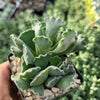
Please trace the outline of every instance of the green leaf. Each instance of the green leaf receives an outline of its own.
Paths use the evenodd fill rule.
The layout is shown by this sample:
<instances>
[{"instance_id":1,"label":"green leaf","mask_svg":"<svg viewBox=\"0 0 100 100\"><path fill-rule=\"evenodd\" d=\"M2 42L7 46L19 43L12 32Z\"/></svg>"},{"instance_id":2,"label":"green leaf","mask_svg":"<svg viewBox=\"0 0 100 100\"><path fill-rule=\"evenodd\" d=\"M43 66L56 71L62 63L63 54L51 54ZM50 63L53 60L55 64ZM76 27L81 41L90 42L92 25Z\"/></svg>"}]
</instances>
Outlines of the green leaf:
<instances>
[{"instance_id":1,"label":"green leaf","mask_svg":"<svg viewBox=\"0 0 100 100\"><path fill-rule=\"evenodd\" d=\"M11 50L14 55L14 56L19 57L23 56L22 55L22 49L21 51L18 47L14 46L11 46Z\"/></svg>"},{"instance_id":2,"label":"green leaf","mask_svg":"<svg viewBox=\"0 0 100 100\"><path fill-rule=\"evenodd\" d=\"M13 80L14 82L18 88L18 89L22 90L26 90L26 89L30 88L30 80L22 79L19 78L19 76L16 76L12 75L11 78L12 82Z\"/></svg>"},{"instance_id":3,"label":"green leaf","mask_svg":"<svg viewBox=\"0 0 100 100\"><path fill-rule=\"evenodd\" d=\"M42 23L37 20L33 20L33 27L32 28L35 32L35 37L43 35L45 35L45 28L44 23Z\"/></svg>"},{"instance_id":4,"label":"green leaf","mask_svg":"<svg viewBox=\"0 0 100 100\"><path fill-rule=\"evenodd\" d=\"M63 71L64 71L66 75L72 73L70 74L75 73L75 70L73 64L65 64L64 68L63 66ZM66 67L65 68L65 66L66 66Z\"/></svg>"},{"instance_id":5,"label":"green leaf","mask_svg":"<svg viewBox=\"0 0 100 100\"><path fill-rule=\"evenodd\" d=\"M39 72L41 68L40 67L36 67L34 68L30 68L23 73L20 74L20 78L22 78L33 79L35 75Z\"/></svg>"},{"instance_id":6,"label":"green leaf","mask_svg":"<svg viewBox=\"0 0 100 100\"><path fill-rule=\"evenodd\" d=\"M72 74L76 73L73 62L72 61L72 57L74 56L70 56L66 58L64 62L63 60L63 63L59 66L61 70L62 69L65 73L65 75Z\"/></svg>"},{"instance_id":7,"label":"green leaf","mask_svg":"<svg viewBox=\"0 0 100 100\"><path fill-rule=\"evenodd\" d=\"M59 42L57 47L51 52L56 53L57 53L57 54L65 52L64 53L70 52L75 46L76 42L76 36L75 38L76 33L77 32L75 32L71 29L66 30L64 33L63 31L62 38Z\"/></svg>"},{"instance_id":8,"label":"green leaf","mask_svg":"<svg viewBox=\"0 0 100 100\"><path fill-rule=\"evenodd\" d=\"M32 29L28 30L27 30L23 32L19 35L19 39L20 39L28 46L33 50L35 50L35 45L32 40L35 36L34 31L35 30L30 30Z\"/></svg>"},{"instance_id":9,"label":"green leaf","mask_svg":"<svg viewBox=\"0 0 100 100\"><path fill-rule=\"evenodd\" d=\"M10 35L11 38L16 46L21 50L23 49L23 46L24 42L12 34L13 35Z\"/></svg>"},{"instance_id":10,"label":"green leaf","mask_svg":"<svg viewBox=\"0 0 100 100\"><path fill-rule=\"evenodd\" d=\"M49 66L44 70L43 70L38 74L35 76L30 85L32 86L36 86L41 84L44 83L48 76L48 75L57 76L64 75L65 74L64 71L59 68L55 66Z\"/></svg>"},{"instance_id":11,"label":"green leaf","mask_svg":"<svg viewBox=\"0 0 100 100\"><path fill-rule=\"evenodd\" d=\"M31 86L35 86L40 85L47 79L49 71L48 67L47 69L43 70L38 74L36 75L30 84Z\"/></svg>"},{"instance_id":12,"label":"green leaf","mask_svg":"<svg viewBox=\"0 0 100 100\"><path fill-rule=\"evenodd\" d=\"M58 56L57 55L55 56L50 58L50 65L58 66L62 63L62 59Z\"/></svg>"},{"instance_id":13,"label":"green leaf","mask_svg":"<svg viewBox=\"0 0 100 100\"><path fill-rule=\"evenodd\" d=\"M68 48L63 52L60 54L66 54L72 52L76 45L76 41L74 42L72 42Z\"/></svg>"},{"instance_id":14,"label":"green leaf","mask_svg":"<svg viewBox=\"0 0 100 100\"><path fill-rule=\"evenodd\" d=\"M33 65L31 64L26 65L25 60L24 62L24 57L22 55L21 60L22 61L21 66L22 72L26 71L28 69L33 67Z\"/></svg>"},{"instance_id":15,"label":"green leaf","mask_svg":"<svg viewBox=\"0 0 100 100\"><path fill-rule=\"evenodd\" d=\"M26 45L23 45L23 55L26 65L31 64L33 64L34 56L30 50Z\"/></svg>"},{"instance_id":16,"label":"green leaf","mask_svg":"<svg viewBox=\"0 0 100 100\"><path fill-rule=\"evenodd\" d=\"M60 26L64 25L63 21L61 19L57 19L53 17L48 17L46 20L46 36L48 37L53 41L55 41L57 34L57 32Z\"/></svg>"},{"instance_id":17,"label":"green leaf","mask_svg":"<svg viewBox=\"0 0 100 100\"><path fill-rule=\"evenodd\" d=\"M42 97L44 96L44 89L43 85L37 85L39 86L32 87L29 89L30 91L39 96Z\"/></svg>"},{"instance_id":18,"label":"green leaf","mask_svg":"<svg viewBox=\"0 0 100 100\"><path fill-rule=\"evenodd\" d=\"M60 88L67 90L69 88L71 88L69 87L73 84L71 83L74 83L75 79L75 74L70 74L72 75L68 75L63 78L58 82L57 87Z\"/></svg>"},{"instance_id":19,"label":"green leaf","mask_svg":"<svg viewBox=\"0 0 100 100\"><path fill-rule=\"evenodd\" d=\"M45 54L49 49L52 45L52 43L49 38L48 38L44 36L38 36L34 38L33 41L35 43L38 50L40 54Z\"/></svg>"},{"instance_id":20,"label":"green leaf","mask_svg":"<svg viewBox=\"0 0 100 100\"><path fill-rule=\"evenodd\" d=\"M85 48L84 39L82 36L82 34L81 34L77 36L77 40L76 45L73 51L79 51L84 49Z\"/></svg>"},{"instance_id":21,"label":"green leaf","mask_svg":"<svg viewBox=\"0 0 100 100\"><path fill-rule=\"evenodd\" d=\"M49 77L46 81L45 83L46 87L50 88L55 86L60 80L62 77L63 76L51 76L53 77Z\"/></svg>"},{"instance_id":22,"label":"green leaf","mask_svg":"<svg viewBox=\"0 0 100 100\"><path fill-rule=\"evenodd\" d=\"M23 72L30 68L29 66L31 65L26 65L25 61L22 61L22 66L21 64L22 69L22 73Z\"/></svg>"},{"instance_id":23,"label":"green leaf","mask_svg":"<svg viewBox=\"0 0 100 100\"><path fill-rule=\"evenodd\" d=\"M55 66L48 66L49 71L49 75L56 76L64 75L65 74L64 71L59 68Z\"/></svg>"},{"instance_id":24,"label":"green leaf","mask_svg":"<svg viewBox=\"0 0 100 100\"><path fill-rule=\"evenodd\" d=\"M42 70L44 68L48 65L49 60L51 56L51 54L50 53L46 53L45 55L40 54L37 58L36 56L34 62L35 66L40 66Z\"/></svg>"},{"instance_id":25,"label":"green leaf","mask_svg":"<svg viewBox=\"0 0 100 100\"><path fill-rule=\"evenodd\" d=\"M35 29L36 24L40 22L36 19L33 20L32 29Z\"/></svg>"}]
</instances>

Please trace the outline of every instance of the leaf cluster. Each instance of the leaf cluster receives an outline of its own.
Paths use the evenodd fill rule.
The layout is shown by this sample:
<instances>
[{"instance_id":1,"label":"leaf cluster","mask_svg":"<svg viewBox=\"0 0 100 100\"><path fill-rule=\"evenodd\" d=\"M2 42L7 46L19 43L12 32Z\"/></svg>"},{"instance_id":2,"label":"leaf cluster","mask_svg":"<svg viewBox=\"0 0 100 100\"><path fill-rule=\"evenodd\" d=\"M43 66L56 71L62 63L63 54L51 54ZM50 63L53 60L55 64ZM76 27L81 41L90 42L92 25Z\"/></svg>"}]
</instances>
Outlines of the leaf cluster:
<instances>
[{"instance_id":1,"label":"leaf cluster","mask_svg":"<svg viewBox=\"0 0 100 100\"><path fill-rule=\"evenodd\" d=\"M44 22L41 22L37 20L33 20L33 22L32 29L27 30L23 32L17 37L12 34L11 37L12 41L13 39L14 46L11 47L11 50L15 57L19 57L21 61L21 69L21 73L18 75L12 75L11 79L13 80L19 89L24 90L28 89L33 92L33 93L43 97L44 93L44 89L45 87L48 88L55 87L53 86L67 90L75 80L75 78L77 75L75 71L74 66L70 58L64 57L67 54L71 52L75 48L77 40L76 33L73 29L66 29L66 30L62 32L59 27L63 27L64 23L61 19L57 19L53 17L47 17Z\"/></svg>"}]
</instances>

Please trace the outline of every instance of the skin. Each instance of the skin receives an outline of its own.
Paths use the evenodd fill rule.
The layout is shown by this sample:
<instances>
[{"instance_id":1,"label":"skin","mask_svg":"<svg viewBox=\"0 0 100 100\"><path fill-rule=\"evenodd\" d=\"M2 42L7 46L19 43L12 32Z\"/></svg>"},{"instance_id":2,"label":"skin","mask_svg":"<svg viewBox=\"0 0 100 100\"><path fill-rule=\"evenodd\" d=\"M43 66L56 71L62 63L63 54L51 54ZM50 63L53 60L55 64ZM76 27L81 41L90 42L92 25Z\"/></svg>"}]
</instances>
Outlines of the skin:
<instances>
[{"instance_id":1,"label":"skin","mask_svg":"<svg viewBox=\"0 0 100 100\"><path fill-rule=\"evenodd\" d=\"M10 78L11 76L10 66L8 61L5 62L1 64L0 65L0 100L21 100L20 94L19 96L18 94L18 90L14 83L12 82Z\"/></svg>"}]
</instances>

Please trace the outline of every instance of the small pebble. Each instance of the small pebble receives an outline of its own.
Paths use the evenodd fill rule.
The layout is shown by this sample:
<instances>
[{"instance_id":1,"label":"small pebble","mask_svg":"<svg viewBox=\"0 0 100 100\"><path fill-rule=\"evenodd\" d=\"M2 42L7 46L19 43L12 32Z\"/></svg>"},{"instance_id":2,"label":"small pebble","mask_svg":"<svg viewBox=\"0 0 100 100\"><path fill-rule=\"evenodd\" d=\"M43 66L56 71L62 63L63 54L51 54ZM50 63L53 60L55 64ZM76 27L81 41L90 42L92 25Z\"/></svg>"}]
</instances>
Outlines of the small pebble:
<instances>
[{"instance_id":1,"label":"small pebble","mask_svg":"<svg viewBox=\"0 0 100 100\"><path fill-rule=\"evenodd\" d=\"M24 97L28 96L27 95L27 91L25 89L23 92Z\"/></svg>"},{"instance_id":2,"label":"small pebble","mask_svg":"<svg viewBox=\"0 0 100 100\"><path fill-rule=\"evenodd\" d=\"M64 91L59 91L56 93L62 94L63 92Z\"/></svg>"},{"instance_id":3,"label":"small pebble","mask_svg":"<svg viewBox=\"0 0 100 100\"><path fill-rule=\"evenodd\" d=\"M52 97L50 98L54 97L54 94L52 93L53 92L47 89L45 89L44 92L44 97Z\"/></svg>"},{"instance_id":4,"label":"small pebble","mask_svg":"<svg viewBox=\"0 0 100 100\"><path fill-rule=\"evenodd\" d=\"M25 100L33 100L32 97L26 97Z\"/></svg>"},{"instance_id":5,"label":"small pebble","mask_svg":"<svg viewBox=\"0 0 100 100\"><path fill-rule=\"evenodd\" d=\"M40 97L36 95L36 99L40 99Z\"/></svg>"},{"instance_id":6,"label":"small pebble","mask_svg":"<svg viewBox=\"0 0 100 100\"><path fill-rule=\"evenodd\" d=\"M34 99L36 99L36 95L33 94L32 97Z\"/></svg>"},{"instance_id":7,"label":"small pebble","mask_svg":"<svg viewBox=\"0 0 100 100\"><path fill-rule=\"evenodd\" d=\"M59 92L59 88L52 87L51 90L55 93Z\"/></svg>"},{"instance_id":8,"label":"small pebble","mask_svg":"<svg viewBox=\"0 0 100 100\"><path fill-rule=\"evenodd\" d=\"M57 96L61 94L57 93L54 95Z\"/></svg>"},{"instance_id":9,"label":"small pebble","mask_svg":"<svg viewBox=\"0 0 100 100\"><path fill-rule=\"evenodd\" d=\"M77 79L74 81L78 84L81 84L81 81L78 79Z\"/></svg>"},{"instance_id":10,"label":"small pebble","mask_svg":"<svg viewBox=\"0 0 100 100\"><path fill-rule=\"evenodd\" d=\"M31 94L31 93L28 89L27 91L27 96L30 96Z\"/></svg>"}]
</instances>

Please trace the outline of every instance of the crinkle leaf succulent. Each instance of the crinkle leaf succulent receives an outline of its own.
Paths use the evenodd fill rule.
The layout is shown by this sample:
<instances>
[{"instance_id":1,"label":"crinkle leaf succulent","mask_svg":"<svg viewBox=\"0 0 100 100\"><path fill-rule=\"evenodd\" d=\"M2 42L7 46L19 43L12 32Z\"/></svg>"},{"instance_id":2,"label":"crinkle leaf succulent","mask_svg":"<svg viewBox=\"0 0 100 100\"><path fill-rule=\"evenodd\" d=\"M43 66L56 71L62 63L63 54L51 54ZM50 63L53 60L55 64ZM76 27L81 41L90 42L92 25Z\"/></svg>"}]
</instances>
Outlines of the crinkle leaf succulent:
<instances>
[{"instance_id":1,"label":"crinkle leaf succulent","mask_svg":"<svg viewBox=\"0 0 100 100\"><path fill-rule=\"evenodd\" d=\"M48 78L45 83L46 87L48 87L49 88L54 86L61 80L62 76L52 76Z\"/></svg>"},{"instance_id":2,"label":"crinkle leaf succulent","mask_svg":"<svg viewBox=\"0 0 100 100\"><path fill-rule=\"evenodd\" d=\"M57 19L53 17L49 17L43 22L41 22L37 20L33 20L33 24L32 29L27 30L23 32L17 37L13 35L11 35L11 39L13 40L14 44L15 45L11 47L11 50L15 57L19 57L21 61L21 69L20 74L16 74L11 76L11 78L15 83L19 89L24 90L28 89L38 96L43 96L44 94L44 88L50 88L55 87L62 88L66 90L69 88L74 81L76 74L75 70L73 66L74 66L70 58L66 58L68 57L66 55L71 52L75 48L77 41L77 36L76 32L72 29L66 29L63 33L60 29L60 27L63 27L64 23L61 19Z\"/></svg>"}]
</instances>

